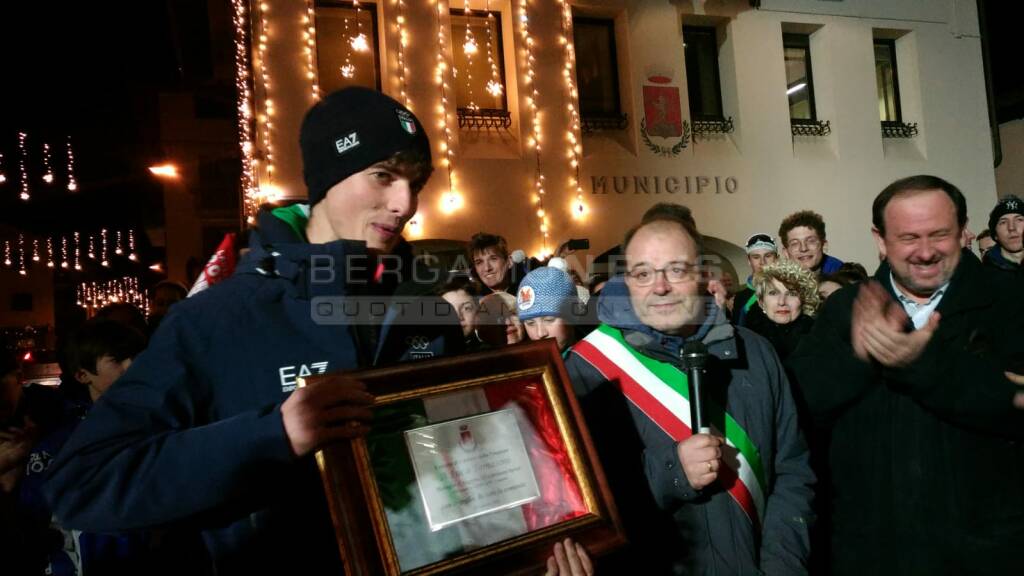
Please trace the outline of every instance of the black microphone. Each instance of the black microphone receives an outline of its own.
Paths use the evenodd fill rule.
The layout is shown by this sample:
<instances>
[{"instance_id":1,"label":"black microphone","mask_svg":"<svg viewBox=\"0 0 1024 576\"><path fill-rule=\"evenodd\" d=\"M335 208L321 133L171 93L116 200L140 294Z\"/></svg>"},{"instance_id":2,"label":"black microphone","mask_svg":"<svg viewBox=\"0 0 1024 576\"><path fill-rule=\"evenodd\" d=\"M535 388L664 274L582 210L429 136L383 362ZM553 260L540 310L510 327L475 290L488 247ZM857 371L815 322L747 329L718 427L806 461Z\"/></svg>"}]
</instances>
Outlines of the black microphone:
<instances>
[{"instance_id":1,"label":"black microphone","mask_svg":"<svg viewBox=\"0 0 1024 576\"><path fill-rule=\"evenodd\" d=\"M707 346L699 341L691 341L686 343L679 356L687 373L690 398L691 422L694 433L710 433L710 428L704 424L704 415L702 403L702 392L703 384L702 380L708 356Z\"/></svg>"}]
</instances>

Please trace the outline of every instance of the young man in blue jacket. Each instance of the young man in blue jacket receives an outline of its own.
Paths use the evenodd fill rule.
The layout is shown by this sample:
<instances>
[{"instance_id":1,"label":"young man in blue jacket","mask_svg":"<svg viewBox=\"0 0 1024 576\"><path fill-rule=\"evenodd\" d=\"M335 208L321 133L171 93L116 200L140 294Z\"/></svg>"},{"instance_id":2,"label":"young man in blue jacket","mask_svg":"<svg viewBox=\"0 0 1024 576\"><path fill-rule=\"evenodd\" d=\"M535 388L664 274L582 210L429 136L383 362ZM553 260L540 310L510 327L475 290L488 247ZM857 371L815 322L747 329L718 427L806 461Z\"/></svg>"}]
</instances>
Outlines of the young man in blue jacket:
<instances>
[{"instance_id":1,"label":"young man in blue jacket","mask_svg":"<svg viewBox=\"0 0 1024 576\"><path fill-rule=\"evenodd\" d=\"M454 313L444 321L425 322L415 314L448 308L430 292L432 278L419 270L414 275L410 249L401 237L403 227L416 211L418 195L432 171L429 141L420 122L399 102L372 90L352 88L330 94L306 113L300 138L309 203L263 212L251 240L251 250L232 277L176 305L126 374L100 399L54 461L45 491L57 516L65 526L90 531L121 531L169 526L200 529L218 573L342 573L335 537L313 455L323 445L367 432L373 398L359 381L339 376L325 383L296 389L296 377L443 354L463 341Z\"/></svg>"}]
</instances>

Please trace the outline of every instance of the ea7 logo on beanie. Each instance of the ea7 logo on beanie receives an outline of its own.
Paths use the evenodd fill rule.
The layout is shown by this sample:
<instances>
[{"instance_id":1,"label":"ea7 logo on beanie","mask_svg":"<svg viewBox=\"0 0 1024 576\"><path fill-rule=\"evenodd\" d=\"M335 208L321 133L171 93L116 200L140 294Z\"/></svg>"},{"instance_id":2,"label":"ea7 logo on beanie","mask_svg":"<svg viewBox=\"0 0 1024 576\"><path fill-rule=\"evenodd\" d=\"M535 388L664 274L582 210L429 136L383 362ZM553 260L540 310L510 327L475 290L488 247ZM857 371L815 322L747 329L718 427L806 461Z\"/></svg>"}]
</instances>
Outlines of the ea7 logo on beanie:
<instances>
[{"instance_id":1,"label":"ea7 logo on beanie","mask_svg":"<svg viewBox=\"0 0 1024 576\"><path fill-rule=\"evenodd\" d=\"M349 150L360 145L359 137L357 132L352 132L352 133L335 141L335 146L338 154L343 154Z\"/></svg>"},{"instance_id":2,"label":"ea7 logo on beanie","mask_svg":"<svg viewBox=\"0 0 1024 576\"><path fill-rule=\"evenodd\" d=\"M416 124L411 114L405 110L399 109L395 111L399 117L399 121L403 129L410 134L416 134Z\"/></svg>"}]
</instances>

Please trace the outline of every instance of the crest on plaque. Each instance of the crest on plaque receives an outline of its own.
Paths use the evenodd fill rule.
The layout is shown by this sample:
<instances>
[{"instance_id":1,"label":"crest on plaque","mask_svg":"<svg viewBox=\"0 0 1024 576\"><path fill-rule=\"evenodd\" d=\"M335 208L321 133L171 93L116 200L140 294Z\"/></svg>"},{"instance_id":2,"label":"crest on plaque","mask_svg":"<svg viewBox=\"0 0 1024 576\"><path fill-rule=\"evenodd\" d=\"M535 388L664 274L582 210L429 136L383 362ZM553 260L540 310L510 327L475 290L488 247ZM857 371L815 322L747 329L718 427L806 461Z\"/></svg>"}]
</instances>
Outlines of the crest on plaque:
<instances>
[{"instance_id":1,"label":"crest on plaque","mask_svg":"<svg viewBox=\"0 0 1024 576\"><path fill-rule=\"evenodd\" d=\"M688 122L682 119L680 100L680 88L673 78L674 72L670 69L660 69L652 68L647 72L647 77L642 86L644 117L639 128L645 145L653 152L664 157L675 157L687 146L690 135L690 127Z\"/></svg>"}]
</instances>

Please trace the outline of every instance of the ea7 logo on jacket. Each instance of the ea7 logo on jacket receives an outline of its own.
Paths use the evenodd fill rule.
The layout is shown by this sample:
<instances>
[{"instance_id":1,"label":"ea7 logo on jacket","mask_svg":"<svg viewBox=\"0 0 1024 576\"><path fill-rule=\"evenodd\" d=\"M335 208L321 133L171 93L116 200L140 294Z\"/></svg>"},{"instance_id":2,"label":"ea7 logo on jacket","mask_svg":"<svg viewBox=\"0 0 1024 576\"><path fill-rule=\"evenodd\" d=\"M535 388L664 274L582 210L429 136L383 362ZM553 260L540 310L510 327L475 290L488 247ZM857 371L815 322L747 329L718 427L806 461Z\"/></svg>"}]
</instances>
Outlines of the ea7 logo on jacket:
<instances>
[{"instance_id":1,"label":"ea7 logo on jacket","mask_svg":"<svg viewBox=\"0 0 1024 576\"><path fill-rule=\"evenodd\" d=\"M308 365L304 364L280 367L279 370L282 392L293 392L297 385L296 378L307 376L314 374L322 374L326 373L328 365L326 360L321 362L315 362Z\"/></svg>"},{"instance_id":2,"label":"ea7 logo on jacket","mask_svg":"<svg viewBox=\"0 0 1024 576\"><path fill-rule=\"evenodd\" d=\"M348 135L341 138L335 141L335 146L338 154L342 154L353 148L358 146L360 143L357 131L353 132Z\"/></svg>"}]
</instances>

